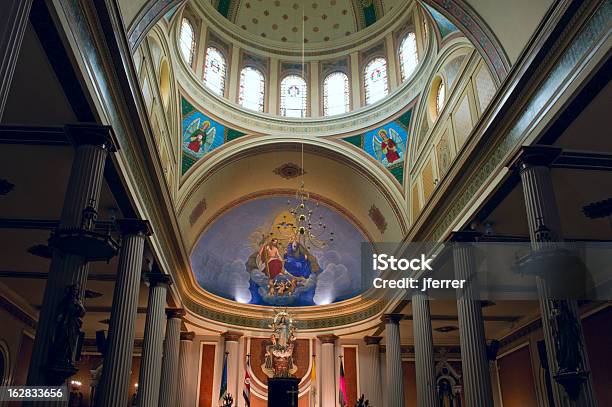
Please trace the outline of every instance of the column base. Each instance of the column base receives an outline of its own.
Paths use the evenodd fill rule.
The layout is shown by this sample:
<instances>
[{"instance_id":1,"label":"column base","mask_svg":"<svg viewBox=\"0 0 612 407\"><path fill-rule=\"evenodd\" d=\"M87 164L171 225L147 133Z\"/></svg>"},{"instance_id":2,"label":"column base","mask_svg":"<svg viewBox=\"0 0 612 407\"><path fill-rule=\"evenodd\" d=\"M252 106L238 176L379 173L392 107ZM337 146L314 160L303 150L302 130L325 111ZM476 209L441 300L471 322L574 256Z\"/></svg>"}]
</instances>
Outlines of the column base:
<instances>
[{"instance_id":1,"label":"column base","mask_svg":"<svg viewBox=\"0 0 612 407\"><path fill-rule=\"evenodd\" d=\"M565 390L567 394L572 401L576 401L580 394L582 385L588 380L589 373L585 371L574 371L572 372L562 372L554 376L554 378Z\"/></svg>"}]
</instances>

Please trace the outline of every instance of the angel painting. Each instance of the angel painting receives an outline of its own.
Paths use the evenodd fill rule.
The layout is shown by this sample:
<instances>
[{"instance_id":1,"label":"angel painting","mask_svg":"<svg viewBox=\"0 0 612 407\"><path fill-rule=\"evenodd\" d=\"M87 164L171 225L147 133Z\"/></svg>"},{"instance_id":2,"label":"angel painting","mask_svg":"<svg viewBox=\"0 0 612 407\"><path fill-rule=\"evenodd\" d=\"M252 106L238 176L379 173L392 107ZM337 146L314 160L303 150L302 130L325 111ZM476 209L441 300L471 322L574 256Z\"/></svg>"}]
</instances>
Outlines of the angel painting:
<instances>
[{"instance_id":1,"label":"angel painting","mask_svg":"<svg viewBox=\"0 0 612 407\"><path fill-rule=\"evenodd\" d=\"M215 139L216 133L216 127L211 126L211 122L207 120L200 124L201 118L197 118L192 121L185 131L185 133L189 138L185 140L187 143L186 147L190 150L197 154L203 154L209 151Z\"/></svg>"},{"instance_id":2,"label":"angel painting","mask_svg":"<svg viewBox=\"0 0 612 407\"><path fill-rule=\"evenodd\" d=\"M388 131L381 128L376 135L372 136L372 147L378 160L387 166L401 161L404 155L403 140L396 130L390 127Z\"/></svg>"}]
</instances>

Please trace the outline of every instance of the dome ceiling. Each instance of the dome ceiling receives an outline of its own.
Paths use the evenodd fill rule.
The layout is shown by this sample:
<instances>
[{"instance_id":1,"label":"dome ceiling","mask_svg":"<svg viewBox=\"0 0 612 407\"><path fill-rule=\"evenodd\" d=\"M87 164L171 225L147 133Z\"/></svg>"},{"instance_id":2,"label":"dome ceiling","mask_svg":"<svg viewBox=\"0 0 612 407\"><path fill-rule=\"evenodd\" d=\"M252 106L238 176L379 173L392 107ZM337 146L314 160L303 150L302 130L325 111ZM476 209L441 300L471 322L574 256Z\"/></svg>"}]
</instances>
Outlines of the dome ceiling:
<instances>
[{"instance_id":1,"label":"dome ceiling","mask_svg":"<svg viewBox=\"0 0 612 407\"><path fill-rule=\"evenodd\" d=\"M356 32L374 23L393 8L397 0L211 0L217 11L243 29L255 35L281 42L298 43L302 41L302 29L306 43L321 43L338 39Z\"/></svg>"}]
</instances>

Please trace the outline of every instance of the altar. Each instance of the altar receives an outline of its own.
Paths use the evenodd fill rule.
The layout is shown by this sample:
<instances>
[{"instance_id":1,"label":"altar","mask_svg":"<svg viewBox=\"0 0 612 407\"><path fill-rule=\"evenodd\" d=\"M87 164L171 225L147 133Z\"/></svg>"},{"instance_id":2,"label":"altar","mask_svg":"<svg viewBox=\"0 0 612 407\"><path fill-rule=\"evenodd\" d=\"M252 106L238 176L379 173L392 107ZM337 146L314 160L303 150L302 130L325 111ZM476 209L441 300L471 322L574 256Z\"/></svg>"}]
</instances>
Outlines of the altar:
<instances>
[{"instance_id":1,"label":"altar","mask_svg":"<svg viewBox=\"0 0 612 407\"><path fill-rule=\"evenodd\" d=\"M288 377L286 378L272 378L268 380L268 407L298 407L298 386L300 379L296 378Z\"/></svg>"}]
</instances>

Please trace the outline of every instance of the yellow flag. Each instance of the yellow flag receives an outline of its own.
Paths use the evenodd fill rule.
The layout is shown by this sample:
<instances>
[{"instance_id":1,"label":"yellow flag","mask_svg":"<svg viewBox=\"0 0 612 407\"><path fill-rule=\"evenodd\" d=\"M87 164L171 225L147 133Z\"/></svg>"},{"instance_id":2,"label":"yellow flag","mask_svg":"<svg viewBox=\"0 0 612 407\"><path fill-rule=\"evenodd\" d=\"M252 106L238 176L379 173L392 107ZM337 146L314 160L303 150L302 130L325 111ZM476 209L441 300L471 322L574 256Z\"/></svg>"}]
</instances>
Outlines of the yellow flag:
<instances>
[{"instance_id":1,"label":"yellow flag","mask_svg":"<svg viewBox=\"0 0 612 407\"><path fill-rule=\"evenodd\" d=\"M317 402L316 381L316 359L314 355L313 355L312 359L311 378L311 392L310 403L312 407L316 407L317 406Z\"/></svg>"}]
</instances>

